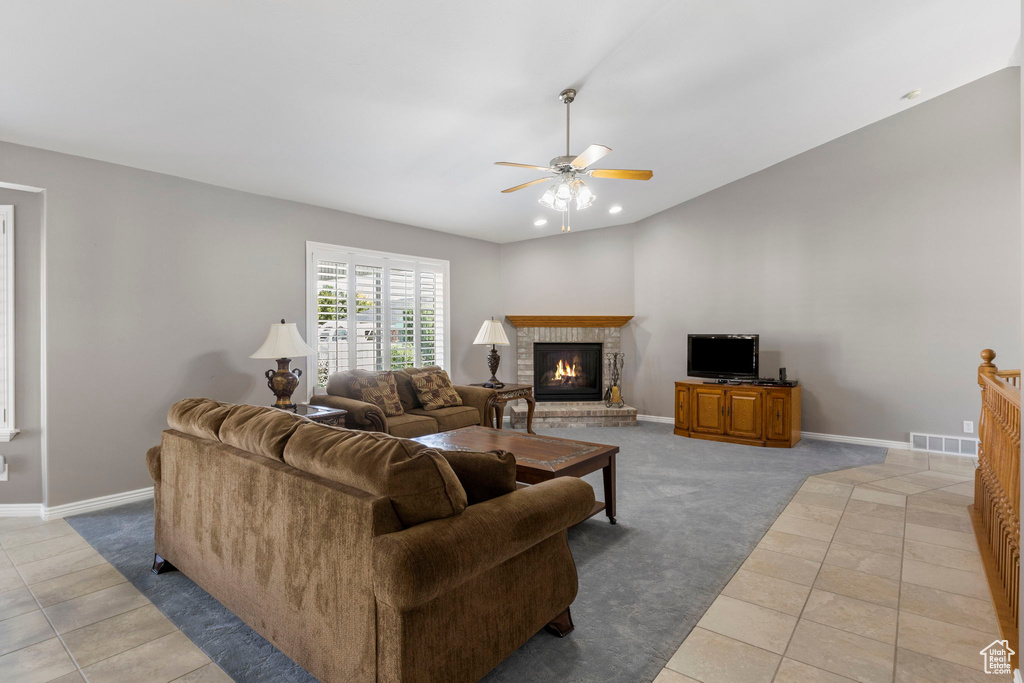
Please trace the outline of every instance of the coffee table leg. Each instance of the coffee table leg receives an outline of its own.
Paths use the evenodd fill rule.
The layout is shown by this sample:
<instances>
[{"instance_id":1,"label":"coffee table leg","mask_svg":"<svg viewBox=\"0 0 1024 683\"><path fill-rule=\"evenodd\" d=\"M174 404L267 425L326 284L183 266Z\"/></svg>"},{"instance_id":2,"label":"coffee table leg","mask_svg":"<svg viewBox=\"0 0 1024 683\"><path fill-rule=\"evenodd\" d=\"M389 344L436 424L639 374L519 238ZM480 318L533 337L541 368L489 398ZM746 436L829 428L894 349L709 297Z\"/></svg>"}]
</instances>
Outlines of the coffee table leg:
<instances>
[{"instance_id":1,"label":"coffee table leg","mask_svg":"<svg viewBox=\"0 0 1024 683\"><path fill-rule=\"evenodd\" d=\"M526 431L530 434L535 434L532 427L532 423L536 402L532 394L524 398L528 406L526 422Z\"/></svg>"},{"instance_id":2,"label":"coffee table leg","mask_svg":"<svg viewBox=\"0 0 1024 683\"><path fill-rule=\"evenodd\" d=\"M613 453L609 458L609 464L602 469L603 477L605 504L605 510L611 524L616 524L616 496L615 491L616 487L615 474L615 456Z\"/></svg>"}]
</instances>

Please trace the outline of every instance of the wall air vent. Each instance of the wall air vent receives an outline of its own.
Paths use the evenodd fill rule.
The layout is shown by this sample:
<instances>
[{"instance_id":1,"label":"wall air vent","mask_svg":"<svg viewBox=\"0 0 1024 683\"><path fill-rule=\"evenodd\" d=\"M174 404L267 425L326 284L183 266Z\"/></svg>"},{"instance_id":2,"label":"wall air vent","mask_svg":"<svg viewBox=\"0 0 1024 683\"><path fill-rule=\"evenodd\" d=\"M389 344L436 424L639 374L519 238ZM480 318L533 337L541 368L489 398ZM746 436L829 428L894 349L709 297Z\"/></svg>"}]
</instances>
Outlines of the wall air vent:
<instances>
[{"instance_id":1,"label":"wall air vent","mask_svg":"<svg viewBox=\"0 0 1024 683\"><path fill-rule=\"evenodd\" d=\"M954 454L977 457L979 440L976 438L915 433L911 433L911 449L917 451L926 451L940 453Z\"/></svg>"}]
</instances>

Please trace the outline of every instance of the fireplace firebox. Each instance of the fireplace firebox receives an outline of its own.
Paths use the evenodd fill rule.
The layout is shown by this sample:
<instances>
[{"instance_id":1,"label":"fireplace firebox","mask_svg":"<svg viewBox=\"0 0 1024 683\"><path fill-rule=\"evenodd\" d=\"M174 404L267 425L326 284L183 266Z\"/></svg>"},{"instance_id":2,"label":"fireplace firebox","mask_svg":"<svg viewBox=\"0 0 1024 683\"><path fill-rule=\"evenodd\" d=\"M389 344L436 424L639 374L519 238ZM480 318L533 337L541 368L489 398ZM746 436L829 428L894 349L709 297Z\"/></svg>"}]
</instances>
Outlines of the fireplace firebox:
<instances>
[{"instance_id":1,"label":"fireplace firebox","mask_svg":"<svg viewBox=\"0 0 1024 683\"><path fill-rule=\"evenodd\" d=\"M534 343L534 393L537 401L598 401L602 399L602 343Z\"/></svg>"}]
</instances>

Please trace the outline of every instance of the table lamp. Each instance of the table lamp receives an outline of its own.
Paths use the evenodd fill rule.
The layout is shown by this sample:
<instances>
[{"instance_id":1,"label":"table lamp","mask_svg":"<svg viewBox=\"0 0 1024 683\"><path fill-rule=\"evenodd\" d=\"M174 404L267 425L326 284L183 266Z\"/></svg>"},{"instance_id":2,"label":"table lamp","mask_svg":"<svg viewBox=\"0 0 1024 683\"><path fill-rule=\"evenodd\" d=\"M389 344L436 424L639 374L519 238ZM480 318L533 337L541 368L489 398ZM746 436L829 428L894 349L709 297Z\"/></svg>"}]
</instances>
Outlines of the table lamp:
<instances>
[{"instance_id":1,"label":"table lamp","mask_svg":"<svg viewBox=\"0 0 1024 683\"><path fill-rule=\"evenodd\" d=\"M490 388L501 388L505 385L495 377L500 363L500 357L494 346L499 345L508 346L509 342L501 323L493 318L484 322L473 343L477 345L485 345L490 344L492 347L487 358L488 367L491 372L491 378L482 386Z\"/></svg>"},{"instance_id":2,"label":"table lamp","mask_svg":"<svg viewBox=\"0 0 1024 683\"><path fill-rule=\"evenodd\" d=\"M277 398L274 407L283 409L294 410L295 406L291 401L291 397L298 384L302 371L298 369L289 369L292 357L315 356L318 352L305 343L298 331L295 323L286 323L283 318L280 324L272 324L268 335L262 346L249 357L256 359L277 359L278 371L267 370L265 374L268 386Z\"/></svg>"}]
</instances>

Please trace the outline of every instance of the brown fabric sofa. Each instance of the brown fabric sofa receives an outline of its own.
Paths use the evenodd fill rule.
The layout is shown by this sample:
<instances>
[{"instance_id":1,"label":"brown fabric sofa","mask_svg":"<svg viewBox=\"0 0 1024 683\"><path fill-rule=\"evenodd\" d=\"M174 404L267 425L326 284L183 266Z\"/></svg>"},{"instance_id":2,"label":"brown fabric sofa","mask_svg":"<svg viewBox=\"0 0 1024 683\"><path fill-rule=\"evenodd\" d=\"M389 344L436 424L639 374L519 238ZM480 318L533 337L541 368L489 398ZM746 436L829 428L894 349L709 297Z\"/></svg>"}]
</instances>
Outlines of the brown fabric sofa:
<instances>
[{"instance_id":1,"label":"brown fabric sofa","mask_svg":"<svg viewBox=\"0 0 1024 683\"><path fill-rule=\"evenodd\" d=\"M464 405L427 411L418 399L409 375L423 370L441 369L434 366L420 369L393 370L404 415L386 417L383 411L375 405L358 400L352 396L350 385L351 378L357 374L369 375L374 373L367 371L336 372L329 376L325 394L316 394L309 401L314 404L347 410L346 428L383 432L396 436L412 438L473 425L487 424L485 419L487 402L495 393L493 389L481 387L458 385L454 386Z\"/></svg>"},{"instance_id":2,"label":"brown fabric sofa","mask_svg":"<svg viewBox=\"0 0 1024 683\"><path fill-rule=\"evenodd\" d=\"M390 435L325 426L274 408L225 404L205 399L188 399L172 406L161 444L146 454L155 489L155 569L177 568L313 675L326 682L381 683L475 682L548 623L565 624L577 590L577 576L565 529L585 519L594 502L593 489L582 480L566 477L516 490L514 457L506 453L444 453Z\"/></svg>"}]
</instances>

